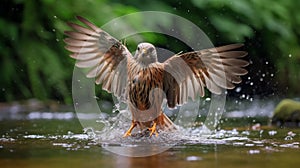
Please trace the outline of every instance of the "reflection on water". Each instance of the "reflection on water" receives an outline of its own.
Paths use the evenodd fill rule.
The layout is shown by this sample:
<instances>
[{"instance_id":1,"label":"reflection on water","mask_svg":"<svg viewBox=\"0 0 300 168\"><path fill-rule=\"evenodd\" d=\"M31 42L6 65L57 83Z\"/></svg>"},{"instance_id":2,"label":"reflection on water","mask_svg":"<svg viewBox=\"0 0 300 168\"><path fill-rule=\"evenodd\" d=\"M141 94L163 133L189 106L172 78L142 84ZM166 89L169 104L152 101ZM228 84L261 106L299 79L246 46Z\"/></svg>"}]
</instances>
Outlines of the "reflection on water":
<instances>
[{"instance_id":1,"label":"reflection on water","mask_svg":"<svg viewBox=\"0 0 300 168\"><path fill-rule=\"evenodd\" d=\"M2 138L0 138L0 159L1 167L42 167L46 168L51 167L112 167L116 168L123 167L127 168L150 167L173 167L197 167L206 166L239 167L243 166L250 167L264 167L268 161L268 166L276 166L281 163L287 166L296 166L299 162L299 140L300 130L277 130L277 134L273 134L274 129L252 130L239 130L233 129L231 130L221 130L212 136L205 139L198 139L180 142L165 152L155 155L147 157L128 157L114 154L103 149L107 144L100 144L86 134L74 133L70 131L63 134L47 134L45 129L43 134L34 134L20 135L21 130L12 131L6 134L2 132ZM130 146L119 144L109 144L122 150L127 149L140 148L139 144ZM161 147L158 144L153 150ZM286 140L287 136L293 137Z\"/></svg>"},{"instance_id":2,"label":"reflection on water","mask_svg":"<svg viewBox=\"0 0 300 168\"><path fill-rule=\"evenodd\" d=\"M173 167L244 167L276 167L283 165L286 167L298 167L299 163L300 129L277 128L266 125L269 119L264 117L255 117L255 122L246 120L242 118L233 117L223 121L222 125L218 130L211 134L203 134L202 129L198 126L190 128L180 128L178 133L166 134L162 133L157 137L147 137L137 138L133 137L125 138L121 138L126 129L126 125L122 127L115 121L110 129L97 130L92 128L82 128L77 118L78 116L85 119L88 122L96 117L101 118L107 118L108 116L104 114L96 114L92 115L80 114L76 114L72 112L47 112L36 111L32 112L19 112L14 113L4 112L0 114L0 161L1 167L31 167L29 168L41 167L45 168L52 167L112 167L116 168L123 167L131 167L135 168L142 167ZM109 151L115 151L124 155L138 156L142 156L144 150L151 151L159 154L146 157L129 157L117 155ZM235 123L232 123L232 118L234 118ZM265 108L271 108L267 104ZM105 125L109 123L97 123ZM259 108L253 108L255 111ZM144 144L152 144L147 146ZM260 107L264 110L269 111Z\"/></svg>"}]
</instances>

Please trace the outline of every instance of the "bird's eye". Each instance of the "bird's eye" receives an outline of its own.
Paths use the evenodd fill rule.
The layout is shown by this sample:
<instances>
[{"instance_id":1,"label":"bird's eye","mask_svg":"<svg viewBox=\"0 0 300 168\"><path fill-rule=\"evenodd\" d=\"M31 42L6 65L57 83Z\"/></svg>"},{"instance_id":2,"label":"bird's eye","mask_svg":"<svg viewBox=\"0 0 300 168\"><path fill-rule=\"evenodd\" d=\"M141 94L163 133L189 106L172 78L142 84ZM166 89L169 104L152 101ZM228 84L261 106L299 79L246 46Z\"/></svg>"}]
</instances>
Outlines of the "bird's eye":
<instances>
[{"instance_id":1,"label":"bird's eye","mask_svg":"<svg viewBox=\"0 0 300 168\"><path fill-rule=\"evenodd\" d=\"M140 47L137 47L137 51L140 51Z\"/></svg>"}]
</instances>

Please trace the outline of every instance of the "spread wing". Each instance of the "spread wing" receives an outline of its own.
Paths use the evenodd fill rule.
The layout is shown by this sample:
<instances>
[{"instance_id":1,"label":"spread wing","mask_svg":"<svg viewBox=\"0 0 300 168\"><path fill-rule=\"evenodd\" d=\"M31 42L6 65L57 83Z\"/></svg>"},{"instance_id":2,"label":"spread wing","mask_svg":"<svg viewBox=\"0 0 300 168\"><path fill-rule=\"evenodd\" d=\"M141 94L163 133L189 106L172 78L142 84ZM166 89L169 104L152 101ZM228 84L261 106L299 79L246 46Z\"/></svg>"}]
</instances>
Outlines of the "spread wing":
<instances>
[{"instance_id":1,"label":"spread wing","mask_svg":"<svg viewBox=\"0 0 300 168\"><path fill-rule=\"evenodd\" d=\"M192 52L185 53L180 55L175 55L164 62L164 68L165 72L164 81L164 90L167 96L168 106L172 108L176 105L185 103L189 98L194 99L197 95L204 96L205 93L204 88L205 87L214 94L222 94L222 88L227 89L233 89L235 85L241 82L240 76L247 74L247 70L244 69L249 63L241 58L247 55L247 52L243 51L232 51L244 45L240 44L233 44L224 46Z\"/></svg>"},{"instance_id":2,"label":"spread wing","mask_svg":"<svg viewBox=\"0 0 300 168\"><path fill-rule=\"evenodd\" d=\"M102 84L102 88L107 91L112 93L116 96L121 97L125 92L125 88L127 81L127 61L131 60L132 56L128 49L117 40L113 37L93 24L87 20L77 15L77 19L85 25L83 26L73 23L67 23L74 31L65 31L65 34L69 37L64 40L66 44L67 44L65 48L71 52L70 57L77 59L76 66L82 68L88 68L91 70L87 73L87 77L91 78L95 78L96 84Z\"/></svg>"}]
</instances>

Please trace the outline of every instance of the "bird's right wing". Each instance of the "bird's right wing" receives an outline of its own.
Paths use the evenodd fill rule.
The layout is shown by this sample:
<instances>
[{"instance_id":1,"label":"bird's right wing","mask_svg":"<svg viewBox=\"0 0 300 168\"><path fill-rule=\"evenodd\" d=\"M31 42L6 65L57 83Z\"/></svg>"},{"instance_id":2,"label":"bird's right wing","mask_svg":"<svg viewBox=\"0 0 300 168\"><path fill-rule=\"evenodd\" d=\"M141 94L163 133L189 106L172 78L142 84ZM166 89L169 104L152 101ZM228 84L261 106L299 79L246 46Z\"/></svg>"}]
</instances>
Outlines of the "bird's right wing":
<instances>
[{"instance_id":1,"label":"bird's right wing","mask_svg":"<svg viewBox=\"0 0 300 168\"><path fill-rule=\"evenodd\" d=\"M247 70L244 69L249 63L241 58L247 55L247 52L243 51L233 51L237 48L241 48L242 44L231 44L231 45L191 52L173 56L164 62L164 68L165 72L164 79L164 90L166 94L169 107L173 107L178 104L182 104L188 101L188 98L194 99L196 95L204 96L204 87L205 87L214 94L221 94L222 92L221 88L228 89L233 89L237 83L241 82L240 76L247 74Z\"/></svg>"},{"instance_id":2,"label":"bird's right wing","mask_svg":"<svg viewBox=\"0 0 300 168\"><path fill-rule=\"evenodd\" d=\"M87 77L91 78L95 78L95 84L102 84L102 89L103 89L114 94L115 96L120 97L124 95L127 82L127 61L132 60L132 55L124 45L113 37L84 18L77 16L77 19L83 23L86 27L73 23L67 23L75 31L65 31L65 35L70 36L63 41L67 44L65 48L71 52L70 57L77 59L76 66L82 68L90 68L90 70L87 74Z\"/></svg>"}]
</instances>

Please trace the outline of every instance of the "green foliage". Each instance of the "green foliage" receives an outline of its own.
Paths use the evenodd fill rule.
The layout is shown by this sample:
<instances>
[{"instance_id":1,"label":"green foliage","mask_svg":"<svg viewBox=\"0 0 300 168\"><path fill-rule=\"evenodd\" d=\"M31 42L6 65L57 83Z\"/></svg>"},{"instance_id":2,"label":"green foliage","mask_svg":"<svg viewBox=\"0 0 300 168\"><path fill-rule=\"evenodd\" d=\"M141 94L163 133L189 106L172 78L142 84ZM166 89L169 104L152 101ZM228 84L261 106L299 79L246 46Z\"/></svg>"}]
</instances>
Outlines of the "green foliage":
<instances>
[{"instance_id":1,"label":"green foliage","mask_svg":"<svg viewBox=\"0 0 300 168\"><path fill-rule=\"evenodd\" d=\"M288 122L289 121L299 121L300 119L300 102L289 99L283 99L276 107L273 114L273 120L278 121Z\"/></svg>"},{"instance_id":2,"label":"green foliage","mask_svg":"<svg viewBox=\"0 0 300 168\"><path fill-rule=\"evenodd\" d=\"M266 0L208 0L177 1L171 0L162 1L158 0L147 1L133 0L122 1L118 0L104 0L92 1L70 0L61 1L51 0L6 0L0 8L0 48L1 52L0 63L1 77L0 84L1 94L0 101L11 101L17 99L25 99L35 97L43 100L48 99L62 99L67 103L71 103L71 82L74 60L68 57L68 53L64 48L63 31L70 29L66 26L66 21L75 21L75 16L80 15L87 18L97 25L102 25L119 16L145 10L155 10L173 13L186 18L196 24L205 31L216 45L240 42L245 42L249 53L249 58L253 64L249 67L251 79L258 81L258 85L253 94L262 94L256 90L264 90L265 81L269 81L280 90L287 88L288 93L296 95L300 93L298 85L300 78L300 59L299 38L300 14L298 9L300 1L292 1L280 0L276 1ZM180 48L180 45L166 37L144 32L141 38L160 46L168 44L174 48ZM144 26L142 18L136 18L125 23L135 29L140 29ZM134 50L136 43L142 39L137 36L127 37L129 49ZM99 98L108 98L108 94L96 88ZM264 81L259 84L260 75L264 72L269 75ZM275 73L275 77L270 75Z\"/></svg>"},{"instance_id":3,"label":"green foliage","mask_svg":"<svg viewBox=\"0 0 300 168\"><path fill-rule=\"evenodd\" d=\"M3 12L3 16L0 17L0 33L2 38L0 42L1 56L1 61L0 63L2 78L0 82L2 91L4 96L0 98L0 101L11 101L15 99L25 99L35 97L43 100L48 99L62 99L67 103L71 103L71 84L72 72L74 64L73 60L67 57L68 53L64 48L63 37L64 39L63 31L69 29L66 24L66 21L74 20L76 15L94 16L89 18L94 22L99 25L127 12L134 12L133 8L116 4L116 8L108 4L104 1L99 1L95 2L78 0L70 1L39 0L25 1L16 0L5 3L7 5ZM11 15L7 12L14 12Z\"/></svg>"},{"instance_id":4,"label":"green foliage","mask_svg":"<svg viewBox=\"0 0 300 168\"><path fill-rule=\"evenodd\" d=\"M261 48L249 48L255 52L250 52L250 56L255 60L266 58L271 64L265 64L261 66L275 66L274 70L276 74L277 80L281 88L288 88L288 92L295 95L300 93L300 89L297 85L300 80L300 62L299 37L300 33L298 27L300 23L300 19L298 9L300 2L298 1L290 1L280 0L276 1L268 0L260 1L262 0L240 0L236 1L224 0L213 0L209 1L201 0L193 0L193 4L204 11L213 25L224 38L233 41L242 41L250 39L253 46L258 46ZM254 61L253 67L254 66L259 67Z\"/></svg>"}]
</instances>

